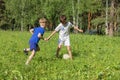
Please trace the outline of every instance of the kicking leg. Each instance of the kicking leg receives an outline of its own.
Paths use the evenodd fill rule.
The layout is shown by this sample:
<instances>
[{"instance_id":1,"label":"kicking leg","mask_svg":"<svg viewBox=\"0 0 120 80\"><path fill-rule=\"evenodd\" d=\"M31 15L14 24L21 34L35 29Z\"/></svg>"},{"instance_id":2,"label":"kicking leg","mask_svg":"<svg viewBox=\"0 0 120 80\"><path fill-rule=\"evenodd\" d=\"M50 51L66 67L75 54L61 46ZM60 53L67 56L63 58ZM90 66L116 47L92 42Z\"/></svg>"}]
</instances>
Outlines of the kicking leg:
<instances>
[{"instance_id":1,"label":"kicking leg","mask_svg":"<svg viewBox=\"0 0 120 80\"><path fill-rule=\"evenodd\" d=\"M28 59L27 60L25 64L28 65L30 61L31 61L35 54L35 50L32 50L32 52Z\"/></svg>"},{"instance_id":2,"label":"kicking leg","mask_svg":"<svg viewBox=\"0 0 120 80\"><path fill-rule=\"evenodd\" d=\"M70 59L72 60L72 54L70 46L67 46L67 50L69 55L70 55Z\"/></svg>"}]
</instances>

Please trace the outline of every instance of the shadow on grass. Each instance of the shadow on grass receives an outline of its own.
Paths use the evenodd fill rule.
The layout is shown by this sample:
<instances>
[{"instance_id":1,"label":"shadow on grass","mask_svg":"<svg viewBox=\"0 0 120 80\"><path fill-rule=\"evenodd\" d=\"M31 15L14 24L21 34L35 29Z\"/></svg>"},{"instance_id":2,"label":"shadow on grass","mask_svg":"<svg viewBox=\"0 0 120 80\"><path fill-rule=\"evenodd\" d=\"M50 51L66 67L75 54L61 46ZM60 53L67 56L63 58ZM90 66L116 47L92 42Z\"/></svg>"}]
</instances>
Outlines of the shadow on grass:
<instances>
[{"instance_id":1,"label":"shadow on grass","mask_svg":"<svg viewBox=\"0 0 120 80\"><path fill-rule=\"evenodd\" d=\"M78 52L74 52L71 54L75 57L80 56L80 53Z\"/></svg>"},{"instance_id":2,"label":"shadow on grass","mask_svg":"<svg viewBox=\"0 0 120 80\"><path fill-rule=\"evenodd\" d=\"M47 62L51 61L54 61L62 59L60 58L62 57L58 58L54 56L55 57L39 57L38 56L37 61L44 62L49 61Z\"/></svg>"}]
</instances>

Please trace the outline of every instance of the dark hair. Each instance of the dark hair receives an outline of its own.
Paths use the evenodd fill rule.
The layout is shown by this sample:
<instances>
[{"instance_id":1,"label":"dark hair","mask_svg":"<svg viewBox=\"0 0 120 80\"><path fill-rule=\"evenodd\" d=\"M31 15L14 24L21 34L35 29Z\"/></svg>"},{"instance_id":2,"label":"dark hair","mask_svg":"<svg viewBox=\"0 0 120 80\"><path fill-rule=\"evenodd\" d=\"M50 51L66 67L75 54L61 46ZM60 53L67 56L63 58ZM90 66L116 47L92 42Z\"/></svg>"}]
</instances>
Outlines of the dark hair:
<instances>
[{"instance_id":1,"label":"dark hair","mask_svg":"<svg viewBox=\"0 0 120 80\"><path fill-rule=\"evenodd\" d=\"M61 15L60 18L60 22L62 22L66 21L66 16L65 15Z\"/></svg>"}]
</instances>

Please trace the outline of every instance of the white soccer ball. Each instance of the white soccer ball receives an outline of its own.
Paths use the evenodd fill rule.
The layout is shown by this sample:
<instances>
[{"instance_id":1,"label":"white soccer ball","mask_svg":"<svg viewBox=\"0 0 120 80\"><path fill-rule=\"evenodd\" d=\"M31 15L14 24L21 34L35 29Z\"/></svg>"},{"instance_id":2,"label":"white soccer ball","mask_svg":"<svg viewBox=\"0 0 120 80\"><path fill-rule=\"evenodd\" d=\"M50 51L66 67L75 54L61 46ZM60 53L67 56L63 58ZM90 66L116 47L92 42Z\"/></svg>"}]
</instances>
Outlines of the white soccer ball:
<instances>
[{"instance_id":1,"label":"white soccer ball","mask_svg":"<svg viewBox=\"0 0 120 80\"><path fill-rule=\"evenodd\" d=\"M69 59L70 58L69 54L64 54L63 57L63 59Z\"/></svg>"}]
</instances>

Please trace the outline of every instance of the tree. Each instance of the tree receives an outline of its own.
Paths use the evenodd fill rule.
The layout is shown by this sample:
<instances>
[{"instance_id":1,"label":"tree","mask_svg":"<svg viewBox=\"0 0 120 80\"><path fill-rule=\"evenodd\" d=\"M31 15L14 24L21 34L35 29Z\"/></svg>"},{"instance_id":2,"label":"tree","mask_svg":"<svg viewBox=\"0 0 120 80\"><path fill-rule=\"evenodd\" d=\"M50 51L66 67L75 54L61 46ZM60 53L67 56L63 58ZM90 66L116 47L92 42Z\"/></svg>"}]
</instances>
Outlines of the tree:
<instances>
[{"instance_id":1,"label":"tree","mask_svg":"<svg viewBox=\"0 0 120 80\"><path fill-rule=\"evenodd\" d=\"M5 12L5 4L3 0L0 0L0 26L3 25L4 21L5 23L5 15L3 14L5 14L4 10Z\"/></svg>"},{"instance_id":2,"label":"tree","mask_svg":"<svg viewBox=\"0 0 120 80\"><path fill-rule=\"evenodd\" d=\"M105 16L106 16L106 25L107 23L109 24L108 29L109 31L110 25L110 18L112 14L110 10L109 12L109 2L108 4L108 8L106 8L105 4L106 6L105 0L71 0L67 1L69 0L4 0L5 4L5 14L4 14L6 18L8 23L11 24L12 24L13 19L15 22L15 26L16 30L18 28L22 31L27 29L27 25L34 25L35 21L39 18L42 17L46 17L48 19L49 23L48 28L51 30L53 30L59 22L59 17L61 14L65 14L68 18L69 21L69 18L71 22L76 25L81 26L84 31L88 30L88 31L95 27L98 27L98 25L104 25L105 27ZM118 2L116 3L115 4L115 10L116 10L114 15L112 16L116 16L118 17L114 17L114 27L118 25L119 19L119 5L118 7L119 3L120 5L119 0L114 0ZM107 11L106 14L106 15L105 15L105 11ZM107 1L110 2L109 0Z\"/></svg>"}]
</instances>

